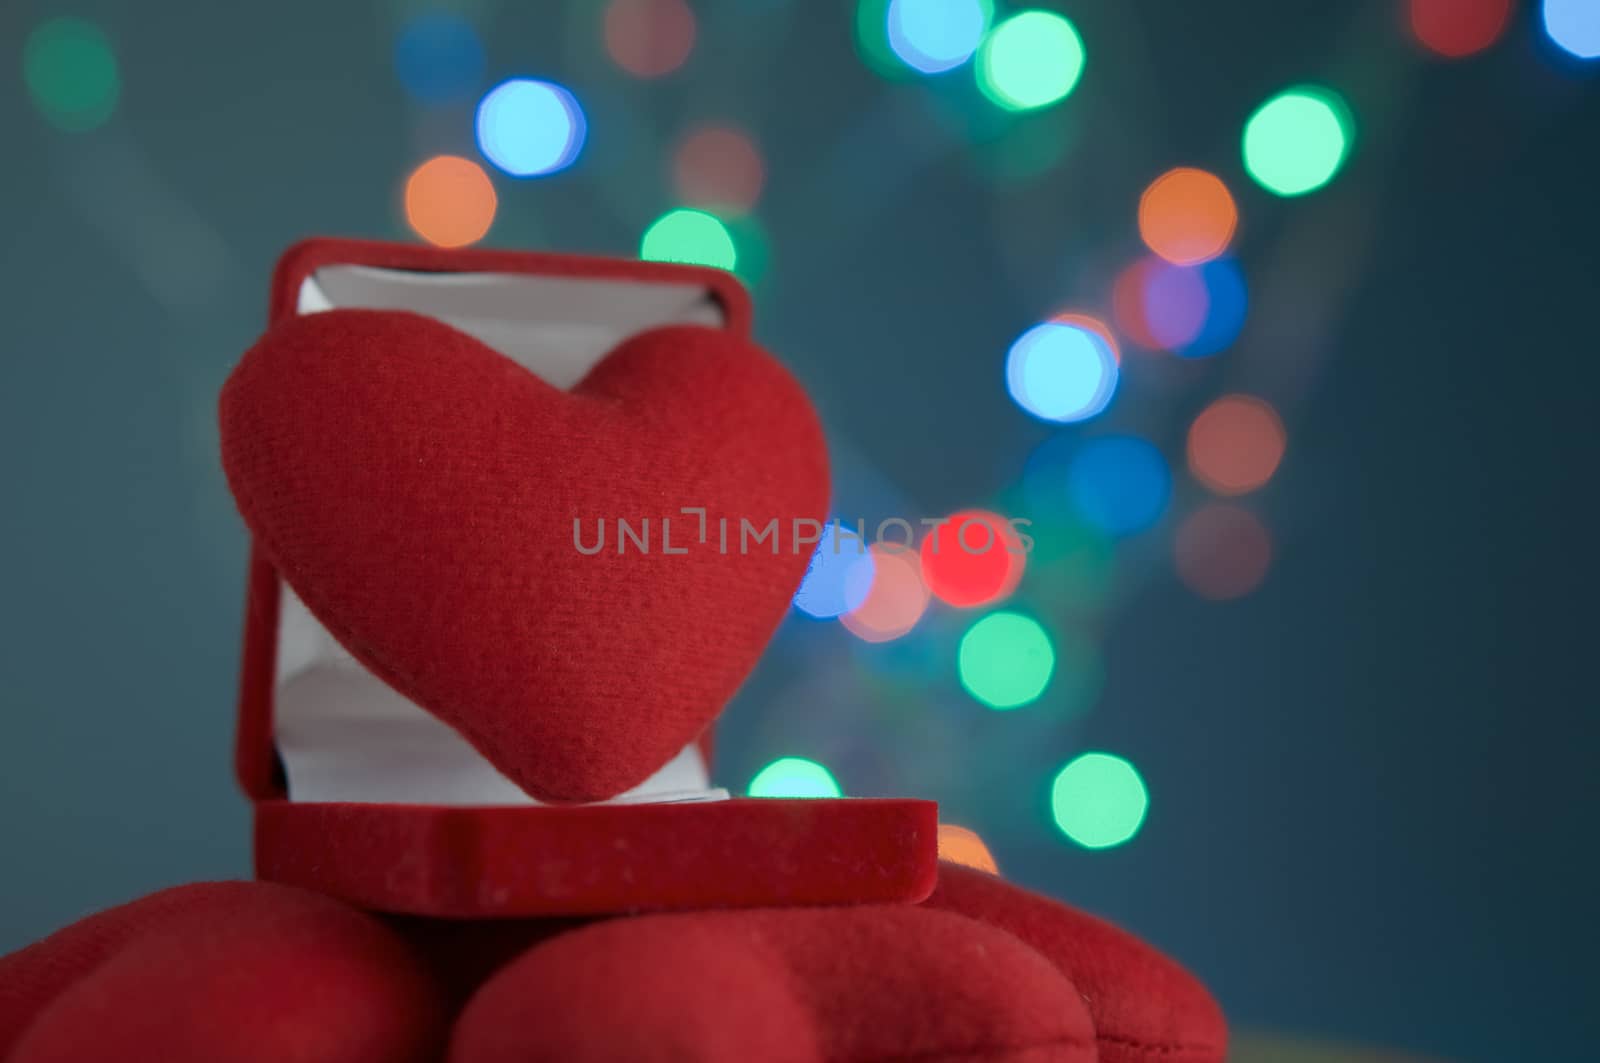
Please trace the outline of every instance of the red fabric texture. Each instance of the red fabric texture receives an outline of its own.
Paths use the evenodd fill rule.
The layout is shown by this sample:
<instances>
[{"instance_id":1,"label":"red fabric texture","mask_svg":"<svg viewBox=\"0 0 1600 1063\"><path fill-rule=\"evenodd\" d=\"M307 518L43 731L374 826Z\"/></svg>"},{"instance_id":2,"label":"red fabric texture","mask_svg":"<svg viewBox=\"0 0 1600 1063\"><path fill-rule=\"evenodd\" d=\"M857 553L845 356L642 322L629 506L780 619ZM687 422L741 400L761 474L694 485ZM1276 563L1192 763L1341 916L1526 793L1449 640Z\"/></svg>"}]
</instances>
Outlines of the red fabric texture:
<instances>
[{"instance_id":1,"label":"red fabric texture","mask_svg":"<svg viewBox=\"0 0 1600 1063\"><path fill-rule=\"evenodd\" d=\"M1226 1057L1226 1025L1219 1007L1200 982L1172 960L1126 932L1093 917L979 871L941 863L938 886L925 906L963 915L1013 934L1052 962L1081 992L1088 1004L1098 1040L1101 1063L1212 1063Z\"/></svg>"},{"instance_id":2,"label":"red fabric texture","mask_svg":"<svg viewBox=\"0 0 1600 1063\"><path fill-rule=\"evenodd\" d=\"M940 888L926 904L702 911L584 921L376 918L306 891L268 884L221 883L175 888L82 922L0 961L0 1057L9 1063L226 1060L346 1063L536 1063L544 1061L843 1063L1222 1063L1227 1039L1217 1007L1190 975L1140 941L1082 913L977 872L942 864Z\"/></svg>"},{"instance_id":3,"label":"red fabric texture","mask_svg":"<svg viewBox=\"0 0 1600 1063\"><path fill-rule=\"evenodd\" d=\"M821 1061L1042 1060L1089 1063L1096 1059L1093 1029L1080 996L1056 968L1013 936L960 916L911 906L861 906L841 909L778 910L650 916L613 920L580 929L537 947L491 976L456 1021L449 1058L454 1063L595 1063L616 1060L692 1060L707 1063L817 1063Z\"/></svg>"},{"instance_id":4,"label":"red fabric texture","mask_svg":"<svg viewBox=\"0 0 1600 1063\"><path fill-rule=\"evenodd\" d=\"M822 521L828 496L825 447L815 413L793 377L761 349L725 331L687 325L653 330L622 342L571 393L558 390L473 338L431 318L402 312L341 310L288 320L271 328L235 369L221 396L222 462L244 518L277 569L334 636L374 673L460 731L501 771L535 797L550 802L602 801L640 783L706 729L755 663L783 615L810 558L792 537L797 521ZM619 518L637 532L650 521L648 553L620 540ZM575 520L590 547L606 522L606 548L588 556L575 545ZM776 520L776 535L752 547L740 536L746 521L757 532ZM705 507L708 534L699 542L699 519L680 507ZM671 555L663 538L662 519L671 519Z\"/></svg>"},{"instance_id":5,"label":"red fabric texture","mask_svg":"<svg viewBox=\"0 0 1600 1063\"><path fill-rule=\"evenodd\" d=\"M461 808L333 803L261 802L256 805L256 869L258 877L317 890L367 908L412 914L476 918L545 915L580 915L706 908L921 901L933 890L937 872L937 808L931 801L738 799L705 803L526 808Z\"/></svg>"},{"instance_id":6,"label":"red fabric texture","mask_svg":"<svg viewBox=\"0 0 1600 1063\"><path fill-rule=\"evenodd\" d=\"M326 897L272 884L227 882L176 887L83 921L0 961L0 1057L11 1063L87 1063L112 1059L132 1063L423 1063L436 1059L448 1022L446 999L412 947L376 919Z\"/></svg>"}]
</instances>

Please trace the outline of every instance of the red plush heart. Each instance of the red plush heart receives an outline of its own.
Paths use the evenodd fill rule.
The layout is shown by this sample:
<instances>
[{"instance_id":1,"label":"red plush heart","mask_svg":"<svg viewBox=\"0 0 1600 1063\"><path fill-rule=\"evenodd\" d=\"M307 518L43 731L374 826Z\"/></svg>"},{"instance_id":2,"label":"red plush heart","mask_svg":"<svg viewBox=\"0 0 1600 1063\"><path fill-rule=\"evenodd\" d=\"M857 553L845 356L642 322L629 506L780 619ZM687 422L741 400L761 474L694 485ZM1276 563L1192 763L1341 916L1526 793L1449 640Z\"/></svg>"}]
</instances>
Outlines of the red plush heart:
<instances>
[{"instance_id":1,"label":"red plush heart","mask_svg":"<svg viewBox=\"0 0 1600 1063\"><path fill-rule=\"evenodd\" d=\"M223 389L220 408L223 465L244 518L285 579L344 646L395 689L458 729L502 772L539 800L571 802L609 798L642 782L706 728L751 669L784 613L809 560L807 520L822 520L828 493L825 447L815 413L794 378L760 348L725 331L689 326L660 328L623 341L571 393L558 390L475 339L432 319L402 312L341 310L288 320L270 330L245 356ZM606 545L596 554L582 552L593 548L603 520ZM776 535L754 539L774 519Z\"/></svg>"}]
</instances>

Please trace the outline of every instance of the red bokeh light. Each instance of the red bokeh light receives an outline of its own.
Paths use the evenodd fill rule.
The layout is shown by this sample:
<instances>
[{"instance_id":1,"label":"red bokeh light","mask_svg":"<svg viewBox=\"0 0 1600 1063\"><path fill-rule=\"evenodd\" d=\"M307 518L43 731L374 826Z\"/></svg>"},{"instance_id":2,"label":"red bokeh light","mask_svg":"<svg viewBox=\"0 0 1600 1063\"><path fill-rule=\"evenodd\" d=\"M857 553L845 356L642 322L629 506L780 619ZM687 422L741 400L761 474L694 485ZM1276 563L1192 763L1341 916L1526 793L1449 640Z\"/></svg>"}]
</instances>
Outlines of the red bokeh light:
<instances>
[{"instance_id":1,"label":"red bokeh light","mask_svg":"<svg viewBox=\"0 0 1600 1063\"><path fill-rule=\"evenodd\" d=\"M677 193L682 202L692 206L708 208L722 217L736 217L751 210L759 198L765 179L765 167L757 148L748 136L734 128L722 126L703 126L693 131L681 142L674 156L673 173Z\"/></svg>"},{"instance_id":2,"label":"red bokeh light","mask_svg":"<svg viewBox=\"0 0 1600 1063\"><path fill-rule=\"evenodd\" d=\"M1174 544L1174 560L1179 577L1188 588L1203 598L1220 601L1240 598L1254 591L1264 580L1271 563L1273 553L1271 533L1254 514L1238 506L1212 502L1190 514L1179 527Z\"/></svg>"},{"instance_id":3,"label":"red bokeh light","mask_svg":"<svg viewBox=\"0 0 1600 1063\"><path fill-rule=\"evenodd\" d=\"M1459 58L1474 54L1490 46L1501 36L1509 20L1512 6L1511 0L1408 0L1410 27L1418 42L1431 51L1448 58Z\"/></svg>"},{"instance_id":4,"label":"red bokeh light","mask_svg":"<svg viewBox=\"0 0 1600 1063\"><path fill-rule=\"evenodd\" d=\"M1008 596L1020 581L1025 562L1021 539L1004 518L990 512L975 509L958 512L927 531L921 546L922 579L934 595L951 606L966 608L989 604Z\"/></svg>"},{"instance_id":5,"label":"red bokeh light","mask_svg":"<svg viewBox=\"0 0 1600 1063\"><path fill-rule=\"evenodd\" d=\"M692 50L696 34L696 23L693 13L684 0L612 0L604 15L604 39L607 50L614 62L626 72L640 78L655 78L670 73L683 65Z\"/></svg>"},{"instance_id":6,"label":"red bokeh light","mask_svg":"<svg viewBox=\"0 0 1600 1063\"><path fill-rule=\"evenodd\" d=\"M1189 431L1187 445L1189 467L1197 479L1214 492L1225 495L1238 495L1257 489L1268 482L1279 466L1286 448L1286 431L1276 410L1264 400L1247 395L1233 394L1217 399L1197 417Z\"/></svg>"}]
</instances>

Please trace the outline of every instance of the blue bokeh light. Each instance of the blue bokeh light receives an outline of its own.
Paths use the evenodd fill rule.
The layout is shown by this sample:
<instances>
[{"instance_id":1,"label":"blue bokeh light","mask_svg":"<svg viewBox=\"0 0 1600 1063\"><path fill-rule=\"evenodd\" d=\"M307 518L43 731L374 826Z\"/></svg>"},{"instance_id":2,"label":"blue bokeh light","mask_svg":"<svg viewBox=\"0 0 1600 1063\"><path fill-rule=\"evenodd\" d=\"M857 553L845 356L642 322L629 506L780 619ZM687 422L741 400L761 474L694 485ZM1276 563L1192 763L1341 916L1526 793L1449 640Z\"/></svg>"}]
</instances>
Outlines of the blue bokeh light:
<instances>
[{"instance_id":1,"label":"blue bokeh light","mask_svg":"<svg viewBox=\"0 0 1600 1063\"><path fill-rule=\"evenodd\" d=\"M419 101L430 104L443 103L468 97L477 89L485 70L485 52L477 31L469 21L455 14L435 12L414 16L404 26L395 41L394 62L397 75L405 89Z\"/></svg>"},{"instance_id":2,"label":"blue bokeh light","mask_svg":"<svg viewBox=\"0 0 1600 1063\"><path fill-rule=\"evenodd\" d=\"M1119 372L1116 358L1102 337L1085 328L1060 322L1048 322L1029 329L1014 342L1008 353L1006 368L1007 387L1014 400L1027 412L1041 419L1059 423L1083 421L1102 412L1110 402L1117 387Z\"/></svg>"},{"instance_id":3,"label":"blue bokeh light","mask_svg":"<svg viewBox=\"0 0 1600 1063\"><path fill-rule=\"evenodd\" d=\"M858 608L865 600L871 588L875 567L873 559L859 536L847 528L829 522L817 545L805 576L793 599L794 606L804 614L817 619L832 619Z\"/></svg>"},{"instance_id":4,"label":"blue bokeh light","mask_svg":"<svg viewBox=\"0 0 1600 1063\"><path fill-rule=\"evenodd\" d=\"M942 73L962 65L975 53L988 27L992 11L992 3L985 0L891 0L887 14L887 33L890 46L900 60L913 69L926 74Z\"/></svg>"},{"instance_id":5,"label":"blue bokeh light","mask_svg":"<svg viewBox=\"0 0 1600 1063\"><path fill-rule=\"evenodd\" d=\"M1142 438L1131 436L1109 436L1095 439L1082 446L1068 471L1068 490L1075 510L1087 524L1116 536L1130 535L1148 528L1157 521L1165 508L1171 493L1171 473L1164 458L1156 447Z\"/></svg>"},{"instance_id":6,"label":"blue bokeh light","mask_svg":"<svg viewBox=\"0 0 1600 1063\"><path fill-rule=\"evenodd\" d=\"M1244 277L1235 261L1219 257L1196 268L1207 294L1205 318L1193 340L1177 347L1174 352L1185 358L1201 358L1217 354L1232 345L1242 330L1246 317L1248 298Z\"/></svg>"},{"instance_id":7,"label":"blue bokeh light","mask_svg":"<svg viewBox=\"0 0 1600 1063\"><path fill-rule=\"evenodd\" d=\"M1546 32L1553 42L1578 59L1600 59L1600 3L1595 0L1545 0L1543 7L1543 20Z\"/></svg>"},{"instance_id":8,"label":"blue bokeh light","mask_svg":"<svg viewBox=\"0 0 1600 1063\"><path fill-rule=\"evenodd\" d=\"M585 142L587 127L583 111L569 90L548 81L518 78L505 81L488 92L477 107L476 132L480 152L506 174L519 177L547 175L565 169L575 161Z\"/></svg>"}]
</instances>

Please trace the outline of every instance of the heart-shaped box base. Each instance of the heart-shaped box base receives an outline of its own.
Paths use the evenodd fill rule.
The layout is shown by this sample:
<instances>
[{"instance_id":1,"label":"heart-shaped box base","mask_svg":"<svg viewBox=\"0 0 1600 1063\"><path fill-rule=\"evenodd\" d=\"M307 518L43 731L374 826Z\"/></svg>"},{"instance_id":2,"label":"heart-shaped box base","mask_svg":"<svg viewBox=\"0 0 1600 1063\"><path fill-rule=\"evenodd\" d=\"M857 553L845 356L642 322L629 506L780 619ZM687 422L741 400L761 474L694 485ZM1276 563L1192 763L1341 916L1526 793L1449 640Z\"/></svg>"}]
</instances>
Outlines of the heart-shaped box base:
<instances>
[{"instance_id":1,"label":"heart-shaped box base","mask_svg":"<svg viewBox=\"0 0 1600 1063\"><path fill-rule=\"evenodd\" d=\"M933 890L937 876L937 808L931 801L891 799L736 799L709 803L531 807L449 807L271 801L256 804L255 860L258 878L315 890L367 908L396 913L461 918L596 915L637 911L923 901Z\"/></svg>"}]
</instances>

